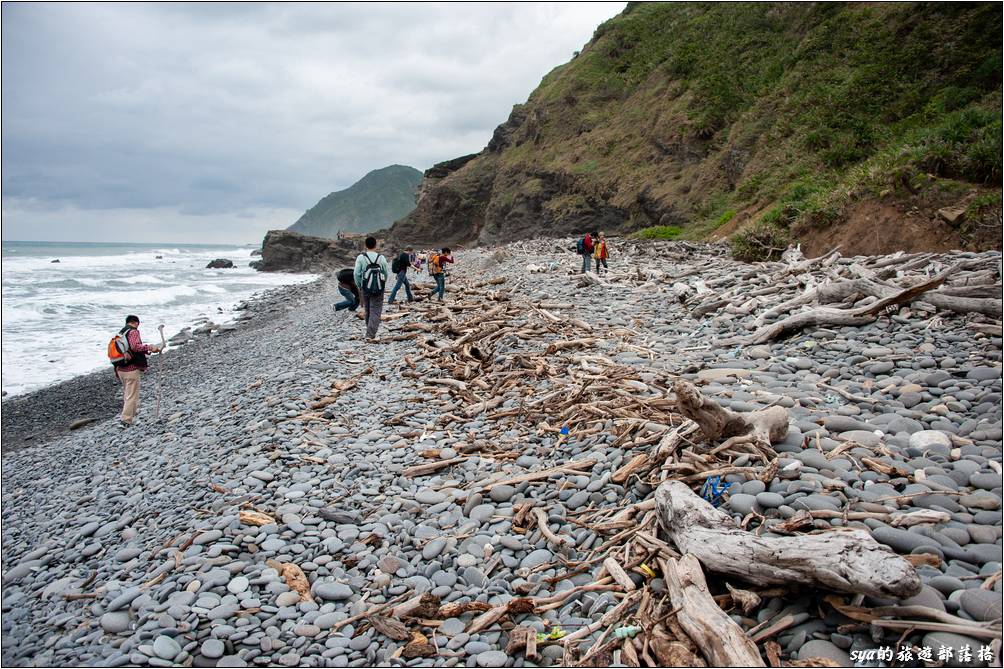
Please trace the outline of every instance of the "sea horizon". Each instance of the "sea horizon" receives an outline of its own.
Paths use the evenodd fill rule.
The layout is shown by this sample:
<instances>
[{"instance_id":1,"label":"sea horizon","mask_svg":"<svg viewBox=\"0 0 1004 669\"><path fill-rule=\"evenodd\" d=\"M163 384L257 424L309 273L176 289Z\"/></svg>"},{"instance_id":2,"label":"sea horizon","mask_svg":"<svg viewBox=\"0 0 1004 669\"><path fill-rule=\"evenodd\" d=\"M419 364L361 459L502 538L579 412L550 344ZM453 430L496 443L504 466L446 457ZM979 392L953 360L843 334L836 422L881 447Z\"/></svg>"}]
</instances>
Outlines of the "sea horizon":
<instances>
[{"instance_id":1,"label":"sea horizon","mask_svg":"<svg viewBox=\"0 0 1004 669\"><path fill-rule=\"evenodd\" d=\"M178 242L162 241L140 242L102 241L40 240L1 239L0 244L4 245L11 244L54 245L72 245L95 246L107 245L122 246L134 246L138 247L149 246L176 246L218 248L260 246L260 243L249 242L243 243L238 242L226 243Z\"/></svg>"}]
</instances>

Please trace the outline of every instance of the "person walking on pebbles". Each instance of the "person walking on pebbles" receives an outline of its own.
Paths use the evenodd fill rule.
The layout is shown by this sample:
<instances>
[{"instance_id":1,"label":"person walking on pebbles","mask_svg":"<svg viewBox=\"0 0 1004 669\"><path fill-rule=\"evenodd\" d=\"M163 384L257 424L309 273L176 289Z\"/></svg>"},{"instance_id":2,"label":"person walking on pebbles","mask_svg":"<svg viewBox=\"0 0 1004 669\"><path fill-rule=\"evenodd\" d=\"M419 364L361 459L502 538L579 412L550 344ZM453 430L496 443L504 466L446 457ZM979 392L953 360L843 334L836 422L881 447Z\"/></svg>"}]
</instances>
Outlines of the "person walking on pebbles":
<instances>
[{"instance_id":1,"label":"person walking on pebbles","mask_svg":"<svg viewBox=\"0 0 1004 669\"><path fill-rule=\"evenodd\" d=\"M361 302L358 288L355 282L353 269L344 269L337 272L338 288L339 292L344 299L340 302L336 303L334 308L336 312L346 309L355 312Z\"/></svg>"},{"instance_id":2,"label":"person walking on pebbles","mask_svg":"<svg viewBox=\"0 0 1004 669\"><path fill-rule=\"evenodd\" d=\"M407 277L407 273L409 269L415 263L415 258L412 247L408 247L396 257L391 266L391 270L396 276L396 282L390 294L387 304L393 304L398 291L403 284L405 289L408 303L414 301L410 283Z\"/></svg>"},{"instance_id":3,"label":"person walking on pebbles","mask_svg":"<svg viewBox=\"0 0 1004 669\"><path fill-rule=\"evenodd\" d=\"M366 339L375 342L383 307L385 285L390 272L387 260L383 255L376 251L377 241L374 237L368 236L365 240L365 249L357 258L354 270L354 280L360 291L365 315L366 329Z\"/></svg>"},{"instance_id":4,"label":"person walking on pebbles","mask_svg":"<svg viewBox=\"0 0 1004 669\"><path fill-rule=\"evenodd\" d=\"M593 258L595 262L595 270L598 276L601 272L601 263L603 269L609 271L607 265L608 251L604 233L601 231L594 235L594 243Z\"/></svg>"},{"instance_id":5,"label":"person walking on pebbles","mask_svg":"<svg viewBox=\"0 0 1004 669\"><path fill-rule=\"evenodd\" d=\"M119 332L120 337L124 336L127 346L123 360L114 366L115 375L123 385L123 406L120 419L123 426L132 426L137 412L140 392L140 383L141 377L148 369L147 353L160 352L161 346L144 344L139 331L140 319L134 315L127 315L125 325Z\"/></svg>"},{"instance_id":6,"label":"person walking on pebbles","mask_svg":"<svg viewBox=\"0 0 1004 669\"><path fill-rule=\"evenodd\" d=\"M592 238L588 232L584 236L577 241L576 246L577 253L582 256L582 264L581 273L588 273L591 269L594 247Z\"/></svg>"},{"instance_id":7,"label":"person walking on pebbles","mask_svg":"<svg viewBox=\"0 0 1004 669\"><path fill-rule=\"evenodd\" d=\"M429 271L437 284L430 296L430 300L438 293L440 302L444 301L446 274L445 265L448 263L453 264L454 260L451 254L450 248L444 247L439 254L435 253L430 254L429 261Z\"/></svg>"}]
</instances>

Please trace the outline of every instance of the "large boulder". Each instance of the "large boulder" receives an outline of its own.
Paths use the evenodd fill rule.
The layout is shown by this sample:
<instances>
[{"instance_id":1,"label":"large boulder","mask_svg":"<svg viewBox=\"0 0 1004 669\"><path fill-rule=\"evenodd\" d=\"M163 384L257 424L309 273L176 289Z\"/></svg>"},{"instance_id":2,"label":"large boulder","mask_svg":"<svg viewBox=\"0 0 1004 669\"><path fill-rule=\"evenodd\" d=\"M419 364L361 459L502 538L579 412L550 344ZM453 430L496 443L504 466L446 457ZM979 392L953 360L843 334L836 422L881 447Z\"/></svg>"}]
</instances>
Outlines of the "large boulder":
<instances>
[{"instance_id":1,"label":"large boulder","mask_svg":"<svg viewBox=\"0 0 1004 669\"><path fill-rule=\"evenodd\" d=\"M206 265L206 269L219 269L234 268L234 264L231 260L227 259L215 259Z\"/></svg>"},{"instance_id":2,"label":"large boulder","mask_svg":"<svg viewBox=\"0 0 1004 669\"><path fill-rule=\"evenodd\" d=\"M261 260L252 262L251 266L260 271L313 272L335 271L342 268L352 266L360 248L358 240L347 239L339 240L309 236L284 230L273 230L268 232L263 242Z\"/></svg>"}]
</instances>

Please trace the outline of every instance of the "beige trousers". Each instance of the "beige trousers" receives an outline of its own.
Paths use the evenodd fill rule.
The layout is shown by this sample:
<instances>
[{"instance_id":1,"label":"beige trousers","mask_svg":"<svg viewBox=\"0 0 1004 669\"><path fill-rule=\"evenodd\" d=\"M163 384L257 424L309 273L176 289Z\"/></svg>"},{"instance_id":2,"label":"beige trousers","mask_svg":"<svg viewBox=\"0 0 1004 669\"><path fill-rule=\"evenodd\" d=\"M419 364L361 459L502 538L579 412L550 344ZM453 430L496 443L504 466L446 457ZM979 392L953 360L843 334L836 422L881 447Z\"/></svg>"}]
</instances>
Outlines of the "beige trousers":
<instances>
[{"instance_id":1,"label":"beige trousers","mask_svg":"<svg viewBox=\"0 0 1004 669\"><path fill-rule=\"evenodd\" d=\"M119 377L123 385L123 395L124 399L121 420L131 424L136 414L140 391L140 381L142 373L140 370L119 372Z\"/></svg>"}]
</instances>

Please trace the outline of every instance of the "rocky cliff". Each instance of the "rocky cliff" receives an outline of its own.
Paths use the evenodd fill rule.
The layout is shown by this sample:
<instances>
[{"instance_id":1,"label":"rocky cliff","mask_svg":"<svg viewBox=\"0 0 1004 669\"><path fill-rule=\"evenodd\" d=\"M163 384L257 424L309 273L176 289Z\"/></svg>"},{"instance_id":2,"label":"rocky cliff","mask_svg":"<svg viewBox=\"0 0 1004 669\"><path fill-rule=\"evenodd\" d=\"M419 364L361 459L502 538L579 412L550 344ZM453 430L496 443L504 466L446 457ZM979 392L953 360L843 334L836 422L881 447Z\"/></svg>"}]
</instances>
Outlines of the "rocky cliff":
<instances>
[{"instance_id":1,"label":"rocky cliff","mask_svg":"<svg viewBox=\"0 0 1004 669\"><path fill-rule=\"evenodd\" d=\"M268 232L263 242L261 260L252 262L251 266L261 271L314 272L335 271L353 265L360 246L359 241L351 239L335 240L309 236L285 230L273 230Z\"/></svg>"},{"instance_id":2,"label":"rocky cliff","mask_svg":"<svg viewBox=\"0 0 1004 669\"><path fill-rule=\"evenodd\" d=\"M413 167L398 165L392 165L368 173L349 188L331 193L307 211L288 230L303 234L334 238L338 232L368 232L386 227L411 212L415 208L416 191L422 179L422 173Z\"/></svg>"},{"instance_id":3,"label":"rocky cliff","mask_svg":"<svg viewBox=\"0 0 1004 669\"><path fill-rule=\"evenodd\" d=\"M547 75L525 104L516 105L480 154L442 163L426 172L417 208L388 232L391 239L421 243L490 243L516 238L565 235L599 228L666 238L734 238L738 255L767 256L796 238L812 251L839 242L848 253L868 252L875 229L883 229L884 245L910 249L1000 245L1001 159L1001 8L1000 4L910 3L632 3L618 16L600 26L582 51ZM941 211L964 211L951 222Z\"/></svg>"}]
</instances>

